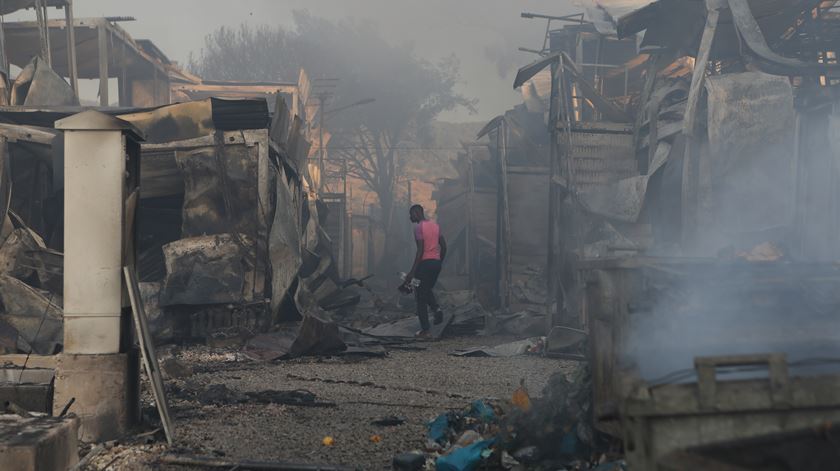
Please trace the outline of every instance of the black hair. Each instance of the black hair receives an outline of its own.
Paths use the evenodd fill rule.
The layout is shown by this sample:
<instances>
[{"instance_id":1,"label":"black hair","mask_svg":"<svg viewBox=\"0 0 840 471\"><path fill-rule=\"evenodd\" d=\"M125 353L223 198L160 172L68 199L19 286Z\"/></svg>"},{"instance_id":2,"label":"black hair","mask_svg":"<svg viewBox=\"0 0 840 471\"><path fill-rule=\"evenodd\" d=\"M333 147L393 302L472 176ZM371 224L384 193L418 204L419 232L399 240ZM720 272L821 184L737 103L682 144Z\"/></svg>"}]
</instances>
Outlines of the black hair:
<instances>
[{"instance_id":1,"label":"black hair","mask_svg":"<svg viewBox=\"0 0 840 471\"><path fill-rule=\"evenodd\" d=\"M417 204L414 205L410 207L410 212L420 212L418 213L422 216L424 216L424 209L421 205Z\"/></svg>"}]
</instances>

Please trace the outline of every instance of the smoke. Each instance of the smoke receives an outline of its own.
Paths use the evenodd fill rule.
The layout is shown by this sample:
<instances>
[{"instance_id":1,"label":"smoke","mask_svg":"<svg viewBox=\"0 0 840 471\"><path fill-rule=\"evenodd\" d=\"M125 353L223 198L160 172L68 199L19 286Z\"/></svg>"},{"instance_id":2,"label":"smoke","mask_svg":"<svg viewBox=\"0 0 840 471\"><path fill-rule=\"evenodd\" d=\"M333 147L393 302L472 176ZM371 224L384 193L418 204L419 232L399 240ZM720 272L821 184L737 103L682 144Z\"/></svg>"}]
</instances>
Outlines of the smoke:
<instances>
[{"instance_id":1,"label":"smoke","mask_svg":"<svg viewBox=\"0 0 840 471\"><path fill-rule=\"evenodd\" d=\"M518 47L538 48L542 44L545 27L544 21L522 19L519 14L524 10L559 16L582 11L579 7L554 0L458 0L395 1L391 0L304 0L224 2L208 2L200 0L121 2L109 0L86 0L75 5L76 17L109 16L134 16L137 21L120 23L134 38L150 38L171 58L184 63L191 52L200 53L205 36L223 26L237 27L244 22L257 26L262 25L292 27L293 11L306 9L314 16L336 21L348 19L371 22L391 45L413 44L418 56L433 63L453 54L460 60L463 82L457 90L476 98L481 102L480 116L473 116L467 109L449 113L442 119L450 121L485 121L521 102L519 95L512 89L510 71L533 60L534 55L516 51ZM489 57L484 53L489 44L498 52L498 56ZM497 62L494 57L506 58Z\"/></svg>"},{"instance_id":2,"label":"smoke","mask_svg":"<svg viewBox=\"0 0 840 471\"><path fill-rule=\"evenodd\" d=\"M694 357L746 354L785 353L795 375L840 368L840 334L835 315L840 309L840 272L834 263L838 255L837 152L831 150L832 129L826 111L802 115L798 121L793 106L793 91L787 78L751 72L710 78L707 120L708 140L699 159L699 211L697 227L692 231L694 254L706 257L704 261L685 259L657 265L644 270L638 298L632 301L621 345L624 362L648 381L691 380ZM813 365L814 358L836 358L830 365ZM809 245L806 240L822 240L830 243L819 246ZM819 204L820 212L813 212L814 204ZM800 127L798 142L796 136L797 122Z\"/></svg>"}]
</instances>

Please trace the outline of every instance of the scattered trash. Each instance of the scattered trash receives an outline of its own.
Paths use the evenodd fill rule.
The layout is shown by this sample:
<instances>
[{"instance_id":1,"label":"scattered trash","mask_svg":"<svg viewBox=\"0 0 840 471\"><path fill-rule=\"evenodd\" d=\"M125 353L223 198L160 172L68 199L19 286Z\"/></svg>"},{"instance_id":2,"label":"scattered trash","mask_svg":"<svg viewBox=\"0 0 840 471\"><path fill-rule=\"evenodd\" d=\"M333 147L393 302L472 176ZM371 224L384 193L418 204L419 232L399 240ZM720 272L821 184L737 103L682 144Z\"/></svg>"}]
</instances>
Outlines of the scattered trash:
<instances>
[{"instance_id":1,"label":"scattered trash","mask_svg":"<svg viewBox=\"0 0 840 471\"><path fill-rule=\"evenodd\" d=\"M764 242L755 246L751 250L737 253L736 257L741 258L749 262L765 262L778 261L784 257L784 253L777 245L772 242Z\"/></svg>"},{"instance_id":2,"label":"scattered trash","mask_svg":"<svg viewBox=\"0 0 840 471\"><path fill-rule=\"evenodd\" d=\"M161 369L169 378L181 379L193 375L193 371L191 367L182 361L174 357L170 357L161 362Z\"/></svg>"},{"instance_id":3,"label":"scattered trash","mask_svg":"<svg viewBox=\"0 0 840 471\"><path fill-rule=\"evenodd\" d=\"M531 403L529 395L527 390L525 386L525 382L524 378L520 380L520 385L513 393L511 402L515 406L524 412L528 412L531 408Z\"/></svg>"},{"instance_id":4,"label":"scattered trash","mask_svg":"<svg viewBox=\"0 0 840 471\"><path fill-rule=\"evenodd\" d=\"M485 457L484 452L490 448L495 442L494 438L489 440L482 440L465 447L456 449L449 454L439 457L436 462L436 471L471 471L477 468L481 460Z\"/></svg>"},{"instance_id":5,"label":"scattered trash","mask_svg":"<svg viewBox=\"0 0 840 471\"><path fill-rule=\"evenodd\" d=\"M405 424L405 419L400 417L394 416L388 416L390 417L385 417L372 421L370 425L383 426L397 426Z\"/></svg>"},{"instance_id":6,"label":"scattered trash","mask_svg":"<svg viewBox=\"0 0 840 471\"><path fill-rule=\"evenodd\" d=\"M323 438L322 443L323 446L334 446L335 442L335 440L334 438L330 436L327 436Z\"/></svg>"},{"instance_id":7,"label":"scattered trash","mask_svg":"<svg viewBox=\"0 0 840 471\"><path fill-rule=\"evenodd\" d=\"M544 348L544 337L533 337L533 338L512 342L491 347L484 346L453 351L450 355L467 357L474 356L503 357L511 357L529 354L541 354Z\"/></svg>"},{"instance_id":8,"label":"scattered trash","mask_svg":"<svg viewBox=\"0 0 840 471\"><path fill-rule=\"evenodd\" d=\"M447 440L447 430L449 426L449 419L448 414L442 414L429 423L427 436L429 440L442 446Z\"/></svg>"},{"instance_id":9,"label":"scattered trash","mask_svg":"<svg viewBox=\"0 0 840 471\"><path fill-rule=\"evenodd\" d=\"M425 455L417 453L401 453L394 457L392 462L394 471L417 471L422 470L426 462L426 459Z\"/></svg>"},{"instance_id":10,"label":"scattered trash","mask_svg":"<svg viewBox=\"0 0 840 471\"><path fill-rule=\"evenodd\" d=\"M382 437L380 435L376 434L370 436L370 441L373 443L379 443L382 441Z\"/></svg>"},{"instance_id":11,"label":"scattered trash","mask_svg":"<svg viewBox=\"0 0 840 471\"><path fill-rule=\"evenodd\" d=\"M512 456L517 462L528 465L538 463L540 458L539 447L531 445L521 448L513 452Z\"/></svg>"}]
</instances>

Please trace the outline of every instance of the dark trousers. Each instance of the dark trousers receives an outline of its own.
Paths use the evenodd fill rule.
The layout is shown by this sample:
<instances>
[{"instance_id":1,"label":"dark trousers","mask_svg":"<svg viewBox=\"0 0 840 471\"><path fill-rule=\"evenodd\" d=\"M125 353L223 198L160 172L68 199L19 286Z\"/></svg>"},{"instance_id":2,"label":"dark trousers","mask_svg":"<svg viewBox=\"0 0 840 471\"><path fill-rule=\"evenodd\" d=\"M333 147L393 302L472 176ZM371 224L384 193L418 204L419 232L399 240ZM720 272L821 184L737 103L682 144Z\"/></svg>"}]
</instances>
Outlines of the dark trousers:
<instances>
[{"instance_id":1,"label":"dark trousers","mask_svg":"<svg viewBox=\"0 0 840 471\"><path fill-rule=\"evenodd\" d=\"M415 278L419 280L420 284L415 291L417 307L417 312L422 330L428 330L430 327L427 307L429 307L434 311L438 310L439 306L432 291L440 273L441 269L441 260L423 260L418 265L415 274Z\"/></svg>"}]
</instances>

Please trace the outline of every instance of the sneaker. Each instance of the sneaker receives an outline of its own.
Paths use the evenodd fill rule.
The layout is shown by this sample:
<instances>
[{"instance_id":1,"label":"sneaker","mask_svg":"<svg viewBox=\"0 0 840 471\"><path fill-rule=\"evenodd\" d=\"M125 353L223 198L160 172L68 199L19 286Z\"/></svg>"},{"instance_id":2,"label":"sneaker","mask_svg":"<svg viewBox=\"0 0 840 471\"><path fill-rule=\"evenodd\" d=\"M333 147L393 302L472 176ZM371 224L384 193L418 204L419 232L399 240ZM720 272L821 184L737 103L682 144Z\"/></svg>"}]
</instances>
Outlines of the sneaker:
<instances>
[{"instance_id":1,"label":"sneaker","mask_svg":"<svg viewBox=\"0 0 840 471\"><path fill-rule=\"evenodd\" d=\"M437 325L441 324L443 322L443 318L444 316L442 310L438 309L434 314L434 324Z\"/></svg>"},{"instance_id":2,"label":"sneaker","mask_svg":"<svg viewBox=\"0 0 840 471\"><path fill-rule=\"evenodd\" d=\"M429 331L430 330L420 330L415 333L415 337L420 338L424 338L424 339L432 337Z\"/></svg>"}]
</instances>

